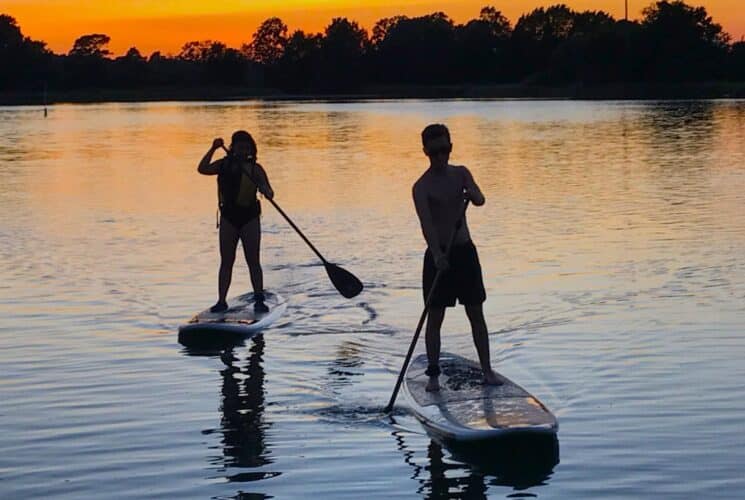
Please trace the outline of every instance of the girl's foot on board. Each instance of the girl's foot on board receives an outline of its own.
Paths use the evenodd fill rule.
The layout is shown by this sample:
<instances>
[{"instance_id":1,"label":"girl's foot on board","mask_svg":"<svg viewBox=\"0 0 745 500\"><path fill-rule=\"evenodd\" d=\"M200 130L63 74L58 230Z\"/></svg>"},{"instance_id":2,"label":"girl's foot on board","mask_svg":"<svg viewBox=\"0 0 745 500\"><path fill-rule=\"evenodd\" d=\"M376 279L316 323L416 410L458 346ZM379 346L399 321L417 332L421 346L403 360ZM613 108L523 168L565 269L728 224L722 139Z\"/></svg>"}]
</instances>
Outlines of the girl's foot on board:
<instances>
[{"instance_id":1,"label":"girl's foot on board","mask_svg":"<svg viewBox=\"0 0 745 500\"><path fill-rule=\"evenodd\" d=\"M483 381L485 385L495 386L499 386L503 385L503 381L491 370L487 370L489 371L484 371L483 375Z\"/></svg>"},{"instance_id":2,"label":"girl's foot on board","mask_svg":"<svg viewBox=\"0 0 745 500\"><path fill-rule=\"evenodd\" d=\"M214 313L223 312L227 310L228 306L226 302L224 301L218 301L217 303L210 308L210 312Z\"/></svg>"},{"instance_id":3,"label":"girl's foot on board","mask_svg":"<svg viewBox=\"0 0 745 500\"><path fill-rule=\"evenodd\" d=\"M426 393L427 392L437 392L440 390L439 379L438 381L438 376L431 376L425 388Z\"/></svg>"}]
</instances>

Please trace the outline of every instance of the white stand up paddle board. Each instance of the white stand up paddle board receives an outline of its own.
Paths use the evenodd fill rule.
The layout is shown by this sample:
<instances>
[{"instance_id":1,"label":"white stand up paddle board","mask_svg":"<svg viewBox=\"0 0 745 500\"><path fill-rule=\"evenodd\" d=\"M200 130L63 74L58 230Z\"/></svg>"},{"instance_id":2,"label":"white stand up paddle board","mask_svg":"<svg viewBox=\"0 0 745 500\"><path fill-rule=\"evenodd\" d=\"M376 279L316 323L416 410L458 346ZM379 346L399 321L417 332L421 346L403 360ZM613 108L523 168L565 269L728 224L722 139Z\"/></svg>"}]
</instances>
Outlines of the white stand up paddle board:
<instances>
[{"instance_id":1,"label":"white stand up paddle board","mask_svg":"<svg viewBox=\"0 0 745 500\"><path fill-rule=\"evenodd\" d=\"M558 423L554 415L537 399L524 389L502 375L497 374L504 384L500 386L485 385L482 380L482 372L478 363L453 354L442 353L440 357L441 374L439 378L441 389L437 392L426 392L425 388L428 381L426 354L421 354L414 358L407 369L404 385L404 392L416 417L430 434L447 442L474 442L516 435L555 435L558 430Z\"/></svg>"},{"instance_id":2,"label":"white stand up paddle board","mask_svg":"<svg viewBox=\"0 0 745 500\"><path fill-rule=\"evenodd\" d=\"M199 313L187 323L179 327L179 342L184 345L203 343L208 343L214 340L233 338L248 337L269 326L284 314L288 302L280 295L265 291L265 303L270 310L266 313L254 313L254 293L248 293L228 300L229 307L226 311L214 313L208 309Z\"/></svg>"}]
</instances>

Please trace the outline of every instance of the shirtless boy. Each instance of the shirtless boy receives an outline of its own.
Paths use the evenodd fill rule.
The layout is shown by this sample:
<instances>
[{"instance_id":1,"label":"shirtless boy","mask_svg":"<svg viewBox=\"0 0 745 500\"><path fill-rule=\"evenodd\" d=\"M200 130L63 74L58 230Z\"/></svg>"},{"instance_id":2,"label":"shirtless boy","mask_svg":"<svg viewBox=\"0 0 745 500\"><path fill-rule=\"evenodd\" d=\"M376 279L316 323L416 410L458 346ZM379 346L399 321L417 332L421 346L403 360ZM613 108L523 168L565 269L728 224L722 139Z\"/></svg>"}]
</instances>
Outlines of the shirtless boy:
<instances>
[{"instance_id":1,"label":"shirtless boy","mask_svg":"<svg viewBox=\"0 0 745 500\"><path fill-rule=\"evenodd\" d=\"M477 251L471 239L464 213L464 203L467 198L475 207L485 204L484 196L466 167L450 165L449 158L452 148L449 131L444 124L431 124L422 131L423 151L430 161L430 166L413 186L413 195L416 209L427 245L424 258L423 289L425 300L429 293L438 270L443 272L430 303L426 329L426 346L428 361L427 374L429 378L426 390L431 392L439 390L440 331L446 307L454 307L457 299L464 307L471 326L473 338L486 384L501 385L500 379L492 371L490 362L488 333L482 309L486 296ZM444 254L454 230L456 231L449 257Z\"/></svg>"}]
</instances>

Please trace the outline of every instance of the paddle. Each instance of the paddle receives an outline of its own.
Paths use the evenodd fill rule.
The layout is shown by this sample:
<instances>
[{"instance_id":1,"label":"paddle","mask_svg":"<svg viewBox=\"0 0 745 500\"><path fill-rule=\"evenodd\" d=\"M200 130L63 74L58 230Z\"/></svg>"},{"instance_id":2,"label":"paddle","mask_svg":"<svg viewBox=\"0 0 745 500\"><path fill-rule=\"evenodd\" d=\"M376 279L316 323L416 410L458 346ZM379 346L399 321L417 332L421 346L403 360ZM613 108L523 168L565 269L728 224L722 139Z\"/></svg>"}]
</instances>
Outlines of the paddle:
<instances>
[{"instance_id":1,"label":"paddle","mask_svg":"<svg viewBox=\"0 0 745 500\"><path fill-rule=\"evenodd\" d=\"M298 234L317 256L321 260L332 283L342 296L346 298L352 298L358 295L363 289L363 285L359 279L351 273L333 263L328 262L291 219L273 199L267 198L268 200ZM224 146L222 146L228 156L232 153ZM251 179L255 184L255 180Z\"/></svg>"},{"instance_id":2,"label":"paddle","mask_svg":"<svg viewBox=\"0 0 745 500\"><path fill-rule=\"evenodd\" d=\"M432 300L434 295L435 290L441 278L443 271L438 269L426 299L424 308L422 312L398 378L388 404L384 409L385 414L391 412L399 391L407 368L411 359L419 337ZM466 211L469 204L469 200L465 200L462 213L454 229L445 251L445 257L449 256L455 238L465 216Z\"/></svg>"}]
</instances>

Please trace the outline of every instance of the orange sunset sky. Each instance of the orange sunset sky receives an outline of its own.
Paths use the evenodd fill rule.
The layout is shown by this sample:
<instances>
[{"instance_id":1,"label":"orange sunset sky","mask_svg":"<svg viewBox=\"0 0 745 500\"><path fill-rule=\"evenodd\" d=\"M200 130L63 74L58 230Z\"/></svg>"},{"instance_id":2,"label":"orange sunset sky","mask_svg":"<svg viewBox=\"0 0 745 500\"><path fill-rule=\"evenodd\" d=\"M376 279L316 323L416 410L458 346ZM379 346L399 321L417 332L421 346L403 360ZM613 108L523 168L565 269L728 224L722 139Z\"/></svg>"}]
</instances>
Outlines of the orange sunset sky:
<instances>
[{"instance_id":1,"label":"orange sunset sky","mask_svg":"<svg viewBox=\"0 0 745 500\"><path fill-rule=\"evenodd\" d=\"M249 41L257 25L267 17L278 16L286 22L291 30L321 31L332 17L344 16L357 21L369 30L377 19L400 14L412 16L442 11L459 23L478 16L481 6L492 5L501 10L514 24L519 16L537 7L551 5L562 1L516 0L279 0L250 1L246 0L105 0L2 0L0 12L15 17L25 35L46 42L53 51L63 54L70 49L75 38L83 34L104 33L111 37L110 49L118 55L135 45L145 56L156 50L166 53L177 53L184 42L207 39L218 40L236 48ZM705 6L714 19L737 41L745 35L745 0L688 0L688 4ZM624 0L562 0L576 10L603 10L621 19L624 14ZM629 0L630 18L639 18L641 10L653 0Z\"/></svg>"}]
</instances>

